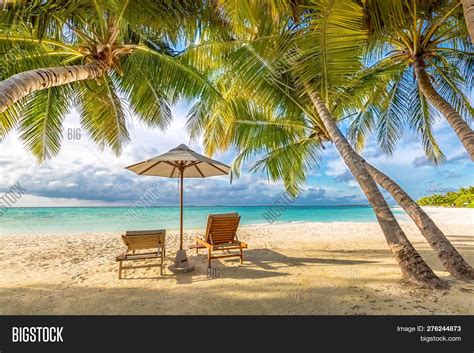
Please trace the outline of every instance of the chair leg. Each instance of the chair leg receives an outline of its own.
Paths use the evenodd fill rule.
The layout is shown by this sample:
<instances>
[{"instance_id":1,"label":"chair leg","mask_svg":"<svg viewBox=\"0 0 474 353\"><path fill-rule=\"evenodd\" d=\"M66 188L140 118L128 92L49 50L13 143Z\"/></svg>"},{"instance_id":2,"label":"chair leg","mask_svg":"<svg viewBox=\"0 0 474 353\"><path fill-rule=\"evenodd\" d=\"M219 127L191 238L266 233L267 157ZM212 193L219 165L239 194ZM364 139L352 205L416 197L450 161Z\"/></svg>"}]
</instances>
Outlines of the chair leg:
<instances>
[{"instance_id":1,"label":"chair leg","mask_svg":"<svg viewBox=\"0 0 474 353\"><path fill-rule=\"evenodd\" d=\"M243 250L241 247L240 252L240 263L243 264Z\"/></svg>"},{"instance_id":2,"label":"chair leg","mask_svg":"<svg viewBox=\"0 0 474 353\"><path fill-rule=\"evenodd\" d=\"M161 259L160 274L161 275L163 275L163 264L164 260L163 262L163 256Z\"/></svg>"},{"instance_id":3,"label":"chair leg","mask_svg":"<svg viewBox=\"0 0 474 353\"><path fill-rule=\"evenodd\" d=\"M211 268L211 252L209 249L208 254L208 268Z\"/></svg>"},{"instance_id":4,"label":"chair leg","mask_svg":"<svg viewBox=\"0 0 474 353\"><path fill-rule=\"evenodd\" d=\"M122 279L122 261L119 261L119 274L118 278L121 279Z\"/></svg>"}]
</instances>

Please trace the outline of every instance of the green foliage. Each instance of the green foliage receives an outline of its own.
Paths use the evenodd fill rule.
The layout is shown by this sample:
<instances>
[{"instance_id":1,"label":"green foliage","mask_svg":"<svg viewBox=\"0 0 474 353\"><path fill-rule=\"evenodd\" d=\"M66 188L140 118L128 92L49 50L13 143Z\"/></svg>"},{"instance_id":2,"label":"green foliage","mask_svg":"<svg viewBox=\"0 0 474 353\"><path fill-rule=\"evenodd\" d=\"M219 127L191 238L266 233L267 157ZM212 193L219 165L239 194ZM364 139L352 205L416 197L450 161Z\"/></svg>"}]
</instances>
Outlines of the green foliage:
<instances>
[{"instance_id":1,"label":"green foliage","mask_svg":"<svg viewBox=\"0 0 474 353\"><path fill-rule=\"evenodd\" d=\"M451 103L469 118L472 109L465 95L470 88L469 82L472 71L472 56L464 38L465 25L457 19L459 7L450 3L438 4L431 0L412 9L413 2L390 0L360 2L345 0L295 2L295 10L290 17L287 9L274 9L272 1L241 0L237 9L234 2L225 1L219 2L219 12L228 24L231 40L202 42L189 48L182 57L191 65L199 66L220 91L225 100L211 98L198 101L189 116L188 128L194 138L202 134L206 151L211 154L231 149L239 155L233 165L236 170L248 160L257 158L258 162L251 170L265 172L269 179L283 181L288 190L299 190L309 173L315 168L327 134L306 93L307 88L318 90L336 120L346 119L350 123L349 136L357 147L362 149L366 141L374 132L380 149L391 155L395 150L395 145L408 127L419 135L426 153L433 162L441 162L445 158L434 137L433 128L438 114L421 93L413 77L413 58L415 54L423 54L435 87ZM284 169L282 149L292 154ZM281 11L274 21L274 11Z\"/></svg>"},{"instance_id":2,"label":"green foliage","mask_svg":"<svg viewBox=\"0 0 474 353\"><path fill-rule=\"evenodd\" d=\"M421 54L436 89L466 118L472 117L473 108L466 97L472 88L474 57L467 36L459 2L426 0L420 1L388 0L367 1L339 0L304 1L246 0L188 1L160 0L84 0L68 1L43 1L19 2L19 6L0 9L0 81L25 70L56 66L81 65L109 44L115 52L109 72L97 81L72 83L67 89L34 94L0 114L0 140L12 129L19 129L25 145L41 161L59 153L64 115L74 103L81 114L81 123L95 142L119 153L129 138L127 128L130 112L149 127L167 128L171 120L170 105L182 98L197 101L189 116L188 128L193 138L203 134L206 151L211 154L220 150L234 149L238 154L236 168L252 157L259 158L252 170L264 171L271 180L283 180L290 191L298 190L318 160L326 134L325 129L306 94L306 86L318 91L336 120L351 117L349 135L356 147L361 148L374 132L381 150L391 155L406 125L420 135L424 149L432 161L441 162L444 158L432 132L437 114L420 92L413 78L413 58ZM30 105L41 101L36 108Z\"/></svg>"},{"instance_id":3,"label":"green foliage","mask_svg":"<svg viewBox=\"0 0 474 353\"><path fill-rule=\"evenodd\" d=\"M371 35L364 58L367 66L361 74L360 84L357 80L352 92L360 97L360 104L352 106L349 110L356 113L349 128L349 137L358 149L362 150L367 139L374 133L381 150L390 155L407 127L419 136L428 159L435 164L443 162L445 158L433 134L433 127L440 114L427 100L419 89L413 66L415 61L422 61L432 79L432 84L436 91L466 120L470 121L474 115L474 110L469 99L473 86L472 68L474 56L467 34L460 1L435 2L430 0L424 1L380 0L365 3ZM372 92L367 91L366 81L371 82Z\"/></svg>"},{"instance_id":4,"label":"green foliage","mask_svg":"<svg viewBox=\"0 0 474 353\"><path fill-rule=\"evenodd\" d=\"M220 18L209 4L194 1L154 0L133 1L127 0L83 0L67 1L51 0L19 2L15 5L0 8L0 80L5 80L18 73L43 68L83 64L101 60L110 67L106 74L96 80L80 81L60 87L31 93L0 114L0 141L12 130L17 129L26 148L41 162L58 154L60 150L64 119L70 108L77 105L82 126L99 146L108 147L118 155L129 138L127 126L131 115L150 127L166 128L172 119L170 105L181 97L192 99L207 95L218 94L200 71L188 64L174 48L179 45L194 43L198 37L202 40L220 38L219 24Z\"/></svg>"},{"instance_id":5,"label":"green foliage","mask_svg":"<svg viewBox=\"0 0 474 353\"><path fill-rule=\"evenodd\" d=\"M457 191L453 192L448 192L444 194L435 194L428 196L423 197L418 200L417 203L422 206L431 206L454 207L463 207L474 208L474 185L466 188L461 188Z\"/></svg>"},{"instance_id":6,"label":"green foliage","mask_svg":"<svg viewBox=\"0 0 474 353\"><path fill-rule=\"evenodd\" d=\"M55 154L59 153L63 121L69 109L70 96L72 91L69 86L59 86L36 92L27 97L22 110L23 117L19 122L18 130L20 133L20 138L24 143L27 148L31 150L34 155L48 158Z\"/></svg>"},{"instance_id":7,"label":"green foliage","mask_svg":"<svg viewBox=\"0 0 474 353\"><path fill-rule=\"evenodd\" d=\"M221 14L229 20L233 41L218 44L210 42L195 46L183 56L191 62L200 64L218 61L219 65L209 66L209 77L226 100L214 97L197 102L189 117L188 128L194 138L202 134L206 152L211 153L232 149L238 154L233 166L236 172L252 158L258 161L248 168L256 172L262 172L272 181L282 181L289 192L294 195L299 192L309 176L318 168L319 157L323 149L322 143L327 133L304 89L307 84L318 90L329 100L328 105L336 107L330 103L349 98L344 92L345 85L362 67L362 57L366 34L362 27L363 14L360 7L351 0L304 2L293 15L300 14L297 21L291 16L280 15L274 21L275 2L245 0L238 3L248 11L242 13L229 2L222 1ZM244 16L248 25L243 27L233 24L235 20L241 21Z\"/></svg>"}]
</instances>

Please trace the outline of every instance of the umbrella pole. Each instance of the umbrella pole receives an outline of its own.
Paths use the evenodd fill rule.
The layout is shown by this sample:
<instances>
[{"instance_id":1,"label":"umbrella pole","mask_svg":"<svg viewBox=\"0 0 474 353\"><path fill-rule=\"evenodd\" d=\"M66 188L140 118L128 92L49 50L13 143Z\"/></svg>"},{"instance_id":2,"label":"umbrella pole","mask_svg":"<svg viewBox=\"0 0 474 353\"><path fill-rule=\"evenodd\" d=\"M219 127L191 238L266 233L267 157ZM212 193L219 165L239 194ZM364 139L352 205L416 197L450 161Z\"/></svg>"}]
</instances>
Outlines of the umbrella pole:
<instances>
[{"instance_id":1,"label":"umbrella pole","mask_svg":"<svg viewBox=\"0 0 474 353\"><path fill-rule=\"evenodd\" d=\"M182 165L180 168L180 250L183 250L183 182L184 178L183 176L184 172L184 168Z\"/></svg>"},{"instance_id":2,"label":"umbrella pole","mask_svg":"<svg viewBox=\"0 0 474 353\"><path fill-rule=\"evenodd\" d=\"M177 252L175 261L174 265L170 267L170 270L177 273L184 272L188 272L194 270L194 266L189 264L186 253L183 249L183 197L184 185L183 187L185 165L182 161L179 166L180 174L180 234L180 247Z\"/></svg>"}]
</instances>

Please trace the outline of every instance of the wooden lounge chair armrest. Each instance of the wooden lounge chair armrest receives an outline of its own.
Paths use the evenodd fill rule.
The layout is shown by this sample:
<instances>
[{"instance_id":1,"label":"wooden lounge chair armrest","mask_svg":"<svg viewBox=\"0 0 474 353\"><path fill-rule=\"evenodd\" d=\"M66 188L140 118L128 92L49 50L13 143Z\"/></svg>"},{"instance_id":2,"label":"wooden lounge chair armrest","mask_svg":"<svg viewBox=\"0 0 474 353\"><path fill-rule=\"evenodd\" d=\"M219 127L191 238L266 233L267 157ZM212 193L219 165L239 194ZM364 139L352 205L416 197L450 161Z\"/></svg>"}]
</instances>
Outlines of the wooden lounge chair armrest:
<instances>
[{"instance_id":1,"label":"wooden lounge chair armrest","mask_svg":"<svg viewBox=\"0 0 474 353\"><path fill-rule=\"evenodd\" d=\"M212 247L212 245L206 242L202 239L198 237L196 237L195 240L196 241L198 245L203 246L209 249L213 248Z\"/></svg>"},{"instance_id":2,"label":"wooden lounge chair armrest","mask_svg":"<svg viewBox=\"0 0 474 353\"><path fill-rule=\"evenodd\" d=\"M128 255L128 251L127 250L129 249L126 250L120 254L121 255L116 256L116 261L121 261L121 259L126 257Z\"/></svg>"},{"instance_id":3,"label":"wooden lounge chair armrest","mask_svg":"<svg viewBox=\"0 0 474 353\"><path fill-rule=\"evenodd\" d=\"M248 244L244 242L240 242L241 249L242 248L248 248Z\"/></svg>"},{"instance_id":4,"label":"wooden lounge chair armrest","mask_svg":"<svg viewBox=\"0 0 474 353\"><path fill-rule=\"evenodd\" d=\"M115 260L118 261L122 261L126 258L127 254L125 253L121 254L117 256L116 256Z\"/></svg>"}]
</instances>

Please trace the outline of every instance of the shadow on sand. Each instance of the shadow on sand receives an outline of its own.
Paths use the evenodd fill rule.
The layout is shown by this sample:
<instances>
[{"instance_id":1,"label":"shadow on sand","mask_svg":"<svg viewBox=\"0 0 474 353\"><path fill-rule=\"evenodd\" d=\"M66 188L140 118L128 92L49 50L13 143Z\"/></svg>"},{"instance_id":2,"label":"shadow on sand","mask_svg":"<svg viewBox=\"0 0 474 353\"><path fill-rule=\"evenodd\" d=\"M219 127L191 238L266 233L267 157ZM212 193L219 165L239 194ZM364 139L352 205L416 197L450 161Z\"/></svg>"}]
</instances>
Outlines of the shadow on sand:
<instances>
[{"instance_id":1,"label":"shadow on sand","mask_svg":"<svg viewBox=\"0 0 474 353\"><path fill-rule=\"evenodd\" d=\"M474 303L464 299L470 297L474 291L474 285L456 281L450 291L425 291L403 285L399 281L398 268L388 249L325 250L314 248L314 256L302 257L287 256L272 249L249 249L244 254L244 264L240 265L238 260L213 261L213 268L219 268L219 278L208 278L207 273L207 255L190 255L190 260L196 267L194 272L177 276L171 274L167 271L164 276L158 276L159 271L146 273L137 270L127 275L127 280L118 280L110 265L104 264L103 275L100 268L94 273L85 274L84 282L67 281L59 284L54 278L50 282L11 286L4 285L0 290L0 314L436 314L474 314ZM450 240L471 264L474 259L474 238L466 236L449 236ZM417 248L424 259L436 270L443 270L434 253L425 242L414 242ZM327 273L334 277L334 281L328 280ZM378 272L371 272L372 267L378 268Z\"/></svg>"}]
</instances>

